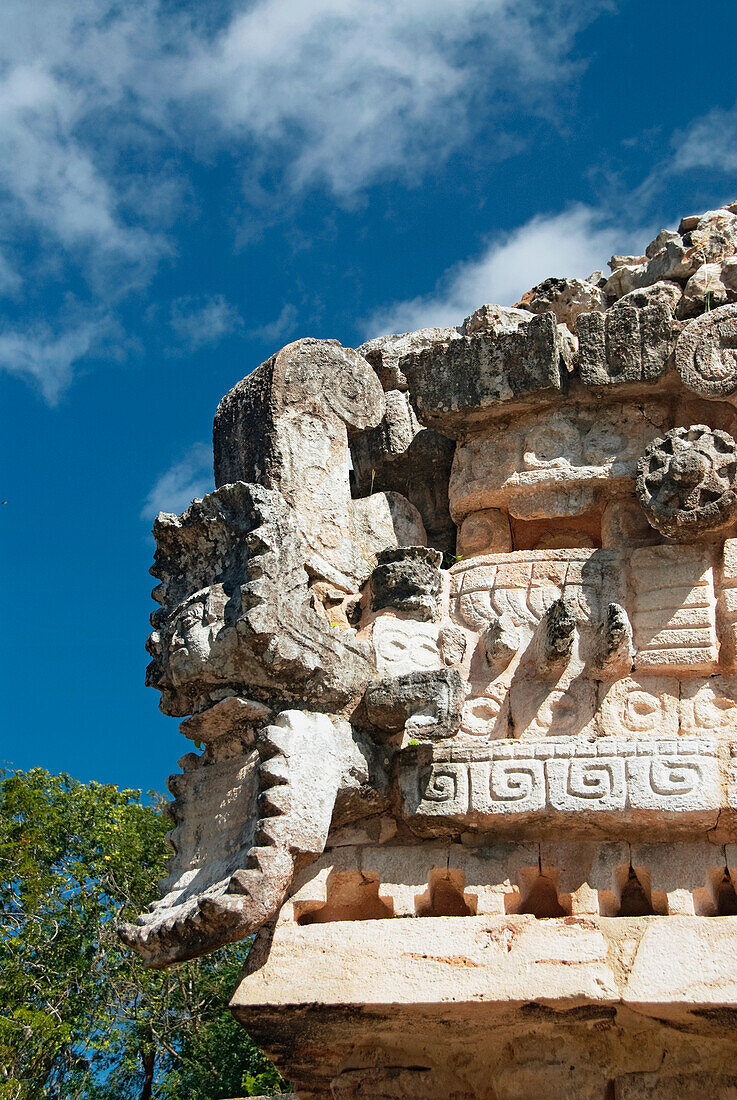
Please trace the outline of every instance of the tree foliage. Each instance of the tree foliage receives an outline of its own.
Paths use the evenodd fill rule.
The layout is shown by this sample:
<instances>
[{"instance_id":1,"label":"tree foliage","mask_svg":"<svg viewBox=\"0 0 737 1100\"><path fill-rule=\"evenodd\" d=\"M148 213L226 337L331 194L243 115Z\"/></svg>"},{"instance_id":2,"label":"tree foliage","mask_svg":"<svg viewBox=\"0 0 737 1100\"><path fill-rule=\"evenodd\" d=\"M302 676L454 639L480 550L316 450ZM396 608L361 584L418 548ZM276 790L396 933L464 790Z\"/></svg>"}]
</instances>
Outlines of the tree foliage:
<instances>
[{"instance_id":1,"label":"tree foliage","mask_svg":"<svg viewBox=\"0 0 737 1100\"><path fill-rule=\"evenodd\" d=\"M142 803L139 791L80 781L38 768L4 775L0 782L0 1100L200 1100L270 1093L287 1088L278 1074L227 1011L227 1003L247 954L248 945L239 945L162 972L147 971L116 939L114 925L119 918L131 918L152 898L168 853L164 838L170 825L159 802Z\"/></svg>"}]
</instances>

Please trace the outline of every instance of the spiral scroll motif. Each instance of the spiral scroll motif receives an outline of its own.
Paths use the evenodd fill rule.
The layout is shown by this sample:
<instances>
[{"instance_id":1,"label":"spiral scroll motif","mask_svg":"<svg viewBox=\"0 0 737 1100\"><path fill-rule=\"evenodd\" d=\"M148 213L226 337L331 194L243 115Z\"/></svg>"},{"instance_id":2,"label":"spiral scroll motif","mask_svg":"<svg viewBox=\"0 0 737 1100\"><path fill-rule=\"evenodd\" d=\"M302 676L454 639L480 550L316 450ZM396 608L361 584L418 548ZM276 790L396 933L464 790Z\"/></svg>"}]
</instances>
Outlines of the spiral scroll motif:
<instances>
[{"instance_id":1,"label":"spiral scroll motif","mask_svg":"<svg viewBox=\"0 0 737 1100\"><path fill-rule=\"evenodd\" d=\"M693 541L725 526L737 516L737 444L728 433L701 425L673 429L650 443L638 465L637 494L649 523L664 535L684 541Z\"/></svg>"}]
</instances>

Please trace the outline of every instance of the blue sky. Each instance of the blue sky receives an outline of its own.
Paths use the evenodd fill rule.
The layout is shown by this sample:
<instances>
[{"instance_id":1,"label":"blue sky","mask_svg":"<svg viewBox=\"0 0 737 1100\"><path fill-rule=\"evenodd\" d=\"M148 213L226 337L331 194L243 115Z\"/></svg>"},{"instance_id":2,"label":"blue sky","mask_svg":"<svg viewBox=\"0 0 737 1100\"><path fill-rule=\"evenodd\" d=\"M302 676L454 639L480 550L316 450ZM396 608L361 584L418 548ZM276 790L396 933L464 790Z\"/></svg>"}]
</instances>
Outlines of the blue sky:
<instances>
[{"instance_id":1,"label":"blue sky","mask_svg":"<svg viewBox=\"0 0 737 1100\"><path fill-rule=\"evenodd\" d=\"M188 744L143 684L152 552L151 521L157 509L180 510L211 486L209 442L213 412L223 393L287 341L301 336L334 337L351 347L380 332L459 322L482 302L511 303L545 275L588 275L616 252L639 251L662 226L737 198L737 1L717 0L707 7L682 0L400 0L238 0L189 4L134 0L6 0L0 6L0 376L3 451L0 517L6 590L2 664L6 679L0 760L160 791Z\"/></svg>"}]
</instances>

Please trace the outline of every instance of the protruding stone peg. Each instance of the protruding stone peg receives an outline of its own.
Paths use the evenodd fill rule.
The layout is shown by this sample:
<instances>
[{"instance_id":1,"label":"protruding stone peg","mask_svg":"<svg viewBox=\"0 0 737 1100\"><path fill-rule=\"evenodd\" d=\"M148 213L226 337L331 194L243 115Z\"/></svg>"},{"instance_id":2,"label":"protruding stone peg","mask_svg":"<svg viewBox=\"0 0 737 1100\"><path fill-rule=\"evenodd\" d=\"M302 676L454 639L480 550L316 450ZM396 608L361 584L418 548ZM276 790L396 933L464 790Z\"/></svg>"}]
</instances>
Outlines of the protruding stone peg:
<instances>
[{"instance_id":1,"label":"protruding stone peg","mask_svg":"<svg viewBox=\"0 0 737 1100\"><path fill-rule=\"evenodd\" d=\"M506 667L519 649L520 641L520 636L517 628L508 612L504 612L502 615L492 620L482 636L482 642L484 646L487 660L492 667Z\"/></svg>"},{"instance_id":2,"label":"protruding stone peg","mask_svg":"<svg viewBox=\"0 0 737 1100\"><path fill-rule=\"evenodd\" d=\"M599 667L624 672L631 664L634 653L632 628L626 611L620 604L610 603L607 608L606 615L598 630L599 649L595 663Z\"/></svg>"},{"instance_id":3,"label":"protruding stone peg","mask_svg":"<svg viewBox=\"0 0 737 1100\"><path fill-rule=\"evenodd\" d=\"M576 622L572 603L561 596L549 606L542 620L543 635L542 635L544 659L549 663L567 660L572 652L576 629Z\"/></svg>"}]
</instances>

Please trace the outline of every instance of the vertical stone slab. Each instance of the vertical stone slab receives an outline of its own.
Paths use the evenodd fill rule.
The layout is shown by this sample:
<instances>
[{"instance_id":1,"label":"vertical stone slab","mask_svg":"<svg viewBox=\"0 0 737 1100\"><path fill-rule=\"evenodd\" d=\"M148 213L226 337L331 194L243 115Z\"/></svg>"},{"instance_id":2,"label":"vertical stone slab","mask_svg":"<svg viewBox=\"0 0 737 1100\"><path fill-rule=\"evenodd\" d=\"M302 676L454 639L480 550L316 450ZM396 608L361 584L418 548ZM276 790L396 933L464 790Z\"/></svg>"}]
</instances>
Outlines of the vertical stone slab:
<instances>
[{"instance_id":1,"label":"vertical stone slab","mask_svg":"<svg viewBox=\"0 0 737 1100\"><path fill-rule=\"evenodd\" d=\"M636 651L635 666L639 669L665 668L686 671L713 671L718 655L716 627L716 602L711 554L707 548L679 546L644 547L632 552L630 563L630 578L634 599L632 622Z\"/></svg>"}]
</instances>

